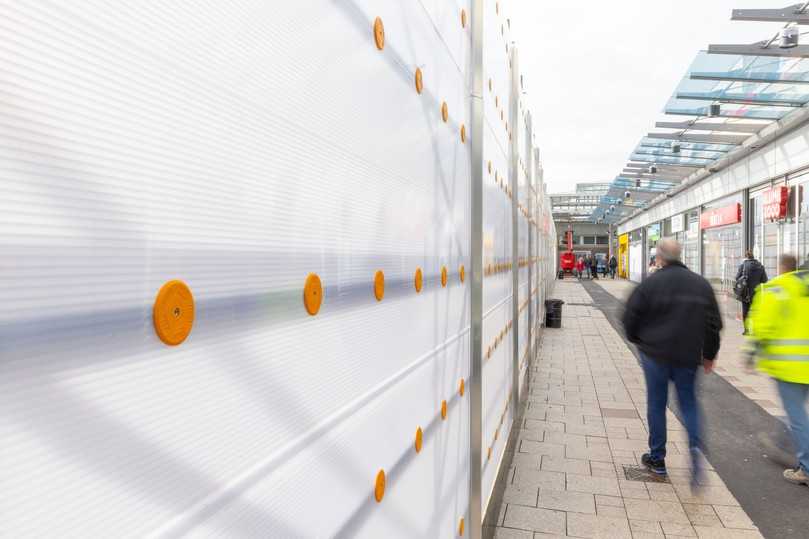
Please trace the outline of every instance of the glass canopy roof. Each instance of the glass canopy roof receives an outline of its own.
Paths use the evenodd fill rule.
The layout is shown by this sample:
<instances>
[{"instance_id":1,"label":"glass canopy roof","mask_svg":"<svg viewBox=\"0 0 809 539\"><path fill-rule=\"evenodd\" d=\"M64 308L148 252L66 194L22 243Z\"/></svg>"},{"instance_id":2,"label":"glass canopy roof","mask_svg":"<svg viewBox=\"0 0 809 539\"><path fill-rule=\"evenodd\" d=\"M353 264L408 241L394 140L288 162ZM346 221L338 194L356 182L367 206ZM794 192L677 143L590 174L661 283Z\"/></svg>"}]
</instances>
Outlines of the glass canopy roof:
<instances>
[{"instance_id":1,"label":"glass canopy roof","mask_svg":"<svg viewBox=\"0 0 809 539\"><path fill-rule=\"evenodd\" d=\"M725 54L710 54L701 50L663 108L667 120L659 122L655 126L665 129L643 137L628 158L630 162L624 172L613 180L607 196L603 197L591 216L594 221L613 223L665 192L674 188L691 173L708 166L734 149L742 142L776 120L809 103L809 58L798 58ZM649 167L643 168L638 164L659 165L657 173L651 173ZM719 115L711 116L711 104L719 106ZM672 142L679 143L679 151L675 153ZM671 169L678 165L684 168Z\"/></svg>"}]
</instances>

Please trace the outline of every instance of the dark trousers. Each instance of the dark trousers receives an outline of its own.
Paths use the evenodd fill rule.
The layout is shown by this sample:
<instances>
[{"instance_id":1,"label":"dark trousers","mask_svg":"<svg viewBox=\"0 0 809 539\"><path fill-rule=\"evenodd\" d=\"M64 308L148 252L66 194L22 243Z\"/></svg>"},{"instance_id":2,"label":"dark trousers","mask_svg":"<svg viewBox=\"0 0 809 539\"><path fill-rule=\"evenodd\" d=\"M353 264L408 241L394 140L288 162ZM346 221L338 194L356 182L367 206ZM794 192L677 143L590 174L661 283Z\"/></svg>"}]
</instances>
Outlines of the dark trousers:
<instances>
[{"instance_id":1,"label":"dark trousers","mask_svg":"<svg viewBox=\"0 0 809 539\"><path fill-rule=\"evenodd\" d=\"M649 426L649 446L652 459L663 459L666 455L667 428L666 423L666 411L668 399L669 381L673 381L677 394L678 403L689 440L689 447L693 449L701 448L700 429L700 418L695 393L697 367L676 367L655 361L641 352L641 361L647 388L647 418Z\"/></svg>"},{"instance_id":2,"label":"dark trousers","mask_svg":"<svg viewBox=\"0 0 809 539\"><path fill-rule=\"evenodd\" d=\"M616 268L611 267L610 270L610 274L612 279L616 278L615 277L616 272Z\"/></svg>"},{"instance_id":3,"label":"dark trousers","mask_svg":"<svg viewBox=\"0 0 809 539\"><path fill-rule=\"evenodd\" d=\"M742 306L743 328L743 334L747 334L746 320L747 320L752 303L752 296L750 302L741 302Z\"/></svg>"}]
</instances>

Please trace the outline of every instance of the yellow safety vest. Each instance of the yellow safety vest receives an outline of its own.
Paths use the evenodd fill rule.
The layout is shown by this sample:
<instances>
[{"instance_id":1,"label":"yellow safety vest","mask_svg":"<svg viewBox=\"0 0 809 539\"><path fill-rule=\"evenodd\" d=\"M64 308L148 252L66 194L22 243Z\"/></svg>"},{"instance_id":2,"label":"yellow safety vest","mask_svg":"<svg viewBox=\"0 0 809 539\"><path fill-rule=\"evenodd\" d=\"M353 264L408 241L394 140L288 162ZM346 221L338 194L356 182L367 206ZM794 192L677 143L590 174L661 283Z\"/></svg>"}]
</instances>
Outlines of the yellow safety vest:
<instances>
[{"instance_id":1,"label":"yellow safety vest","mask_svg":"<svg viewBox=\"0 0 809 539\"><path fill-rule=\"evenodd\" d=\"M749 345L754 348L759 370L779 380L796 383L809 384L809 271L802 270L783 274L759 287L754 297L747 323Z\"/></svg>"}]
</instances>

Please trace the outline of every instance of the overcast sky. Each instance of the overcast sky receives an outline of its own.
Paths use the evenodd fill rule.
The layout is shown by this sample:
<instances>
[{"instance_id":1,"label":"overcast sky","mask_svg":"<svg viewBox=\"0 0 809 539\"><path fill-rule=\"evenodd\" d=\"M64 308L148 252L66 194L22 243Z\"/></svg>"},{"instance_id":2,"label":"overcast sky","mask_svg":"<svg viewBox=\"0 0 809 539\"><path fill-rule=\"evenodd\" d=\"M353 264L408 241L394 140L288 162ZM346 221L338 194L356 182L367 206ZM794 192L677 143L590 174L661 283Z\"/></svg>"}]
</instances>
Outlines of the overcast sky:
<instances>
[{"instance_id":1,"label":"overcast sky","mask_svg":"<svg viewBox=\"0 0 809 539\"><path fill-rule=\"evenodd\" d=\"M763 0L658 0L570 1L512 0L508 6L519 54L520 70L525 76L528 104L532 113L546 179L551 192L569 191L580 181L609 181L619 173L639 139L662 118L662 109L697 52L711 43L750 43L771 37L782 25L774 23L729 21L732 8L779 8L791 3Z\"/></svg>"}]
</instances>

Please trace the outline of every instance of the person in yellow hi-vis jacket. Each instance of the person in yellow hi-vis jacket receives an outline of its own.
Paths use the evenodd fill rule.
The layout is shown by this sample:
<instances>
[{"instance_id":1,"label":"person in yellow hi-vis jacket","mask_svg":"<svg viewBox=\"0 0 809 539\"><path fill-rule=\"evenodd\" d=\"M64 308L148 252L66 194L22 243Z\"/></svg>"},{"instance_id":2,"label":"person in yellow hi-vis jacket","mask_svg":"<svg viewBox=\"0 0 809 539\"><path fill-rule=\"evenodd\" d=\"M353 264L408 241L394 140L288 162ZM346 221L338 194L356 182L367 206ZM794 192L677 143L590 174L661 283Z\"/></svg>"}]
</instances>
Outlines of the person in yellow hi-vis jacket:
<instances>
[{"instance_id":1,"label":"person in yellow hi-vis jacket","mask_svg":"<svg viewBox=\"0 0 809 539\"><path fill-rule=\"evenodd\" d=\"M760 286L754 297L747 323L748 337L748 352L754 355L759 370L774 377L789 420L790 428L797 450L798 465L796 469L785 469L784 478L790 482L809 485L809 415L806 410L809 397L809 270L796 271L796 258L786 253L779 258L779 276Z\"/></svg>"}]
</instances>

